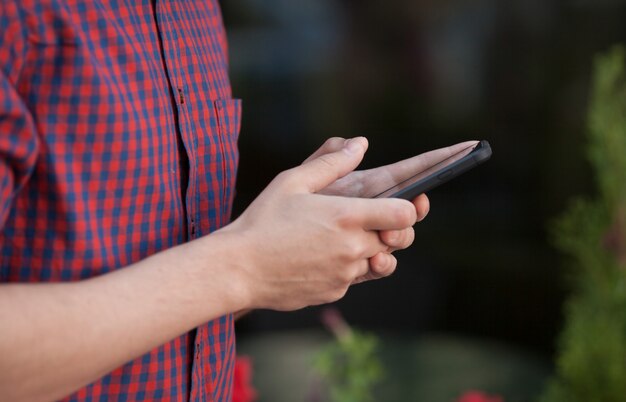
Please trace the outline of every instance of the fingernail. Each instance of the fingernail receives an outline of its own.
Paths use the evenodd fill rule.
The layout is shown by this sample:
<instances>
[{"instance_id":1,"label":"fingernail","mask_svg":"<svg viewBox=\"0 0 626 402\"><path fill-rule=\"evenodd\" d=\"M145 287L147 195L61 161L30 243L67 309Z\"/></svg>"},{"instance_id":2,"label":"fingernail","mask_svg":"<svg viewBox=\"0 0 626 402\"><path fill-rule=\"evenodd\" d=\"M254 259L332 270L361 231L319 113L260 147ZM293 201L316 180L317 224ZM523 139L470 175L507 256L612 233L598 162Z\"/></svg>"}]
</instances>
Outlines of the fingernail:
<instances>
[{"instance_id":1,"label":"fingernail","mask_svg":"<svg viewBox=\"0 0 626 402\"><path fill-rule=\"evenodd\" d=\"M359 138L354 138L347 140L345 144L344 145L344 149L346 149L349 153L354 154L361 152L363 150L363 146Z\"/></svg>"}]
</instances>

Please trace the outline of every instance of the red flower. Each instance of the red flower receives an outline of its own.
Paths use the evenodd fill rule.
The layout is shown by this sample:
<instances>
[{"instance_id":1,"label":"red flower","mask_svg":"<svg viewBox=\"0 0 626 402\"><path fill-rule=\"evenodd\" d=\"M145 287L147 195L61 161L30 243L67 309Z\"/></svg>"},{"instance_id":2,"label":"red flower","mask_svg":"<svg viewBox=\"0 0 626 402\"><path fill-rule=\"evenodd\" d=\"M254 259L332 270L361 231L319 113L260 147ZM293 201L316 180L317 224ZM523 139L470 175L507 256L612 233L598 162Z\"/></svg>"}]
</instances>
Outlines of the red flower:
<instances>
[{"instance_id":1,"label":"red flower","mask_svg":"<svg viewBox=\"0 0 626 402\"><path fill-rule=\"evenodd\" d=\"M475 391L471 390L473 391L468 391L463 394L456 402L503 402L503 398L497 395L491 396L479 391Z\"/></svg>"},{"instance_id":2,"label":"red flower","mask_svg":"<svg viewBox=\"0 0 626 402\"><path fill-rule=\"evenodd\" d=\"M233 394L232 402L253 402L257 397L257 392L252 386L252 362L250 358L246 356L238 356L235 362Z\"/></svg>"}]
</instances>

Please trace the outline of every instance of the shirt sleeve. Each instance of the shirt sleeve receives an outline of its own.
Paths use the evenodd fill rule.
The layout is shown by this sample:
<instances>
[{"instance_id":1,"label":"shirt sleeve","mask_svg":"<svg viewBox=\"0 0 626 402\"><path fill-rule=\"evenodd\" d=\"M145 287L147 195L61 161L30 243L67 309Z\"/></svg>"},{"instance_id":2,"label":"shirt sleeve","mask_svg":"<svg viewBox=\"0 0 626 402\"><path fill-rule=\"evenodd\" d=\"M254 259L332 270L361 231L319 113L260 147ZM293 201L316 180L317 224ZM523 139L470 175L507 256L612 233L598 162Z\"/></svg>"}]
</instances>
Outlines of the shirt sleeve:
<instances>
[{"instance_id":1,"label":"shirt sleeve","mask_svg":"<svg viewBox=\"0 0 626 402\"><path fill-rule=\"evenodd\" d=\"M4 225L16 193L24 186L33 172L39 148L39 143L33 118L17 89L27 47L26 31L15 2L2 0L0 7L0 25L4 31L0 36L0 229Z\"/></svg>"}]
</instances>

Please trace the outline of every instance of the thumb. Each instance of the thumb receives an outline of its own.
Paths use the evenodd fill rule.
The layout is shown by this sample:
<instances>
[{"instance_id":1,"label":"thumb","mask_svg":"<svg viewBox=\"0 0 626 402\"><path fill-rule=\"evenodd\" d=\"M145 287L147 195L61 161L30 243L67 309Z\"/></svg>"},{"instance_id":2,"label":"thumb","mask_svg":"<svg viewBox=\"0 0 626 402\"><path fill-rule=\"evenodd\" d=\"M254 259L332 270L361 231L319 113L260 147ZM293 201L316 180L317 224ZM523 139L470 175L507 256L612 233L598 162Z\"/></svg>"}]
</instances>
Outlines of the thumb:
<instances>
[{"instance_id":1,"label":"thumb","mask_svg":"<svg viewBox=\"0 0 626 402\"><path fill-rule=\"evenodd\" d=\"M332 137L325 141L325 143L316 151L312 154L305 160L304 160L303 164L308 162L324 154L334 152L342 149L347 141L350 141L340 137Z\"/></svg>"},{"instance_id":2,"label":"thumb","mask_svg":"<svg viewBox=\"0 0 626 402\"><path fill-rule=\"evenodd\" d=\"M346 141L341 149L334 152L323 154L314 159L308 161L294 169L301 178L301 181L309 192L314 193L319 191L354 170L359 165L363 158L368 146L368 142L366 138L362 137L357 137Z\"/></svg>"}]
</instances>

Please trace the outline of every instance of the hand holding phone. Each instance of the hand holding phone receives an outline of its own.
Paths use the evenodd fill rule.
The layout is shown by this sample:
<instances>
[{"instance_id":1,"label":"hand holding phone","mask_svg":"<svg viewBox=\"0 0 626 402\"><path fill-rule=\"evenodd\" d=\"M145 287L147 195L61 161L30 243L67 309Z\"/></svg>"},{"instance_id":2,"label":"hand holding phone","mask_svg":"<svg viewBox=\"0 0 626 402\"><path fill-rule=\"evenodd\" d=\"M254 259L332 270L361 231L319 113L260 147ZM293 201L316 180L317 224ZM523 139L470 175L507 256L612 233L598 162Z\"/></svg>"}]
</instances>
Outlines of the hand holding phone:
<instances>
[{"instance_id":1,"label":"hand holding phone","mask_svg":"<svg viewBox=\"0 0 626 402\"><path fill-rule=\"evenodd\" d=\"M420 194L431 189L489 159L491 151L488 141L468 141L434 150L388 165L370 169L353 171L319 192L323 194L365 198L386 197L399 197L412 200ZM345 140L337 138L328 141L306 161L325 153L340 149ZM472 155L473 161L463 160L458 167L451 166L454 162L465 157L475 149L476 153ZM446 167L452 168L453 173L446 173L442 171L433 177L431 173Z\"/></svg>"},{"instance_id":2,"label":"hand holding phone","mask_svg":"<svg viewBox=\"0 0 626 402\"><path fill-rule=\"evenodd\" d=\"M477 156L476 164L488 159L491 152L489 145L486 141L481 144L477 141L468 141L447 147L431 151L388 165L366 170L355 170L342 177L318 192L322 194L349 197L371 198L378 196L401 196L410 200L415 205L418 221L423 219L428 212L429 207L428 198L424 196L418 197L422 192L434 188L432 176L428 171L437 171L446 166L453 168L453 173L448 173L449 177L443 176L434 181L435 185L443 183L473 166L467 167L466 163L461 163L455 171L453 164L458 160L462 159L470 153L479 145L483 150L471 157ZM411 243L413 238L412 230L398 231L380 231L379 237L392 251L405 248ZM389 261L396 261L390 252L378 254L370 259L371 276L376 278L389 275L394 270L389 268ZM331 138L304 162L306 163L324 154L341 150L347 140L340 138ZM425 187L424 181L419 179L421 173L426 174ZM417 186L411 186L418 182L422 183ZM482 154L486 151L487 155Z\"/></svg>"}]
</instances>

